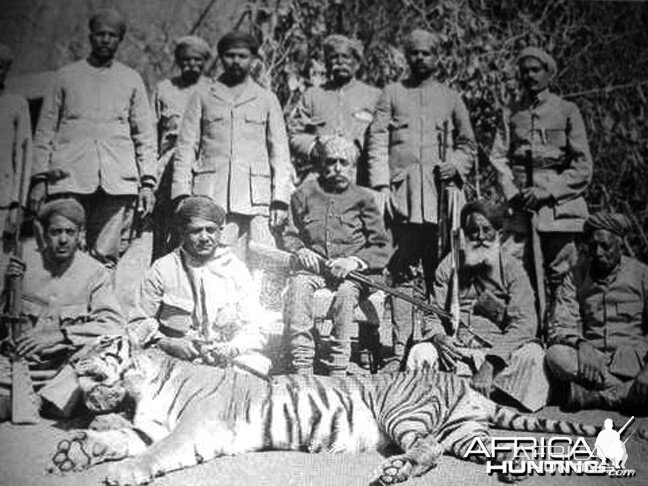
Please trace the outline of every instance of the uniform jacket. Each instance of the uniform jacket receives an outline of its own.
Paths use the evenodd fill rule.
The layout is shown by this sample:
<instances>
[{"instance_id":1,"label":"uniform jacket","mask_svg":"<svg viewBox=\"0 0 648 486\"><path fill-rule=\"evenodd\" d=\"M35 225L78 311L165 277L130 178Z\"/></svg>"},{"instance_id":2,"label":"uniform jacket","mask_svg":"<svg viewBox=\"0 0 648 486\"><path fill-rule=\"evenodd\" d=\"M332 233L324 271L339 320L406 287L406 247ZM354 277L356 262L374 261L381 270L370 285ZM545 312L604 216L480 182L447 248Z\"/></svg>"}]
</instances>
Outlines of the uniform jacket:
<instances>
[{"instance_id":1,"label":"uniform jacket","mask_svg":"<svg viewBox=\"0 0 648 486\"><path fill-rule=\"evenodd\" d=\"M12 203L16 203L19 199L21 172L25 170L24 185L24 193L23 205L27 196L32 167L32 142L30 117L28 103L22 96L12 94L2 93L0 97L0 209L5 209ZM0 220L0 230L5 222Z\"/></svg>"},{"instance_id":2,"label":"uniform jacket","mask_svg":"<svg viewBox=\"0 0 648 486\"><path fill-rule=\"evenodd\" d=\"M447 161L457 168L459 175L457 183L461 183L473 166L476 150L476 146L468 112L459 94L429 78L418 86L409 80L389 85L384 89L379 99L374 120L369 129L368 144L368 166L370 187L377 188L384 186L391 186L393 209L404 221L414 223L438 223L437 186L435 180L434 167L440 163L440 151L444 121L448 121L449 128Z\"/></svg>"},{"instance_id":3,"label":"uniform jacket","mask_svg":"<svg viewBox=\"0 0 648 486\"><path fill-rule=\"evenodd\" d=\"M120 195L136 194L139 185L147 179L154 183L156 179L156 164L153 119L144 85L139 74L117 61L113 61L108 67L97 68L82 60L63 67L58 73L44 101L34 140L34 162L33 175L41 176L52 170L61 170L69 173L67 177L50 183L49 193L61 193L68 192L86 194L92 193L100 187L109 194Z\"/></svg>"},{"instance_id":4,"label":"uniform jacket","mask_svg":"<svg viewBox=\"0 0 648 486\"><path fill-rule=\"evenodd\" d=\"M175 147L183 115L190 97L196 90L204 87L208 82L206 78L202 77L193 85L186 87L182 85L182 81L180 77L162 80L158 83L153 94L153 104L156 122L158 163L158 174L161 174L170 159L171 154Z\"/></svg>"},{"instance_id":5,"label":"uniform jacket","mask_svg":"<svg viewBox=\"0 0 648 486\"><path fill-rule=\"evenodd\" d=\"M321 86L308 89L290 117L289 124L290 147L293 155L307 161L316 136L325 135L340 135L355 141L363 148L366 130L373 119L377 101L381 90L354 79L347 85L340 89L334 87L327 83Z\"/></svg>"},{"instance_id":6,"label":"uniform jacket","mask_svg":"<svg viewBox=\"0 0 648 486\"><path fill-rule=\"evenodd\" d=\"M26 256L27 265L23 281L22 309L24 314L32 317L36 322L37 327L52 327L62 329L70 346L77 347L93 343L98 336L122 334L125 328L125 322L117 299L112 286L110 273L104 266L83 252L77 251L70 266L61 273L57 273L50 262L41 253L33 252Z\"/></svg>"},{"instance_id":7,"label":"uniform jacket","mask_svg":"<svg viewBox=\"0 0 648 486\"><path fill-rule=\"evenodd\" d=\"M592 161L583 120L576 105L546 90L538 96L538 103L534 104L525 96L504 111L502 122L497 132L491 155L491 162L495 168L505 197L509 199L526 186L525 163L528 149L532 149L534 172L534 186L545 189L552 197L550 203L540 207L538 214L538 230L546 232L580 232L588 213L583 195L592 178Z\"/></svg>"},{"instance_id":8,"label":"uniform jacket","mask_svg":"<svg viewBox=\"0 0 648 486\"><path fill-rule=\"evenodd\" d=\"M233 99L227 87L217 80L202 89L197 90L190 99L183 119L177 144L173 173L172 198L189 194L209 195L228 212L249 215L268 214L270 202L279 201L288 204L292 186L291 177L292 173L286 131L281 108L275 95L249 79L237 99Z\"/></svg>"},{"instance_id":9,"label":"uniform jacket","mask_svg":"<svg viewBox=\"0 0 648 486\"><path fill-rule=\"evenodd\" d=\"M386 265L390 255L389 237L384 226L382 214L371 191L352 184L342 193L325 192L316 178L305 180L292 196L288 223L284 236L284 245L287 250L293 252L305 247L312 249L329 259L354 256L363 261L367 266L367 271L380 272Z\"/></svg>"},{"instance_id":10,"label":"uniform jacket","mask_svg":"<svg viewBox=\"0 0 648 486\"><path fill-rule=\"evenodd\" d=\"M142 282L136 303L129 316L129 331L142 343L150 342L161 335L176 337L187 335L206 338L205 334L216 335L232 334L225 339L242 353L261 349L266 341L260 330L260 309L254 291L255 287L247 267L227 248L219 248L211 261L203 265L193 263L188 255L180 248L155 261ZM218 315L229 319L211 318L206 330L201 313L203 304L229 312L229 309L236 309L236 328L224 328L233 322L223 313ZM203 287L205 291L204 300L200 295L202 271L210 273L218 288Z\"/></svg>"},{"instance_id":11,"label":"uniform jacket","mask_svg":"<svg viewBox=\"0 0 648 486\"><path fill-rule=\"evenodd\" d=\"M487 355L498 356L508 363L511 353L520 348L527 343L535 341L537 330L537 316L535 308L534 294L527 274L519 260L502 251L500 255L499 266L487 272L471 273L460 271L459 278L459 299L461 310L462 322L468 326L476 333L492 343L493 347L487 350ZM453 271L450 254L439 265L435 274L434 293L437 304L445 309L449 309L449 293L451 288ZM506 308L501 323L497 324L483 314L476 304L481 294L487 290ZM432 319L430 329L425 333L425 337L430 338L437 333L446 331L438 319ZM469 338L460 326L458 336Z\"/></svg>"},{"instance_id":12,"label":"uniform jacket","mask_svg":"<svg viewBox=\"0 0 648 486\"><path fill-rule=\"evenodd\" d=\"M584 339L588 341L596 348L612 357L610 372L628 377L634 377L641 369L648 353L648 267L635 259L623 256L617 270L604 281L594 281L590 275L588 262L580 262L565 279L557 294L555 312L550 321L548 344L562 344L575 347L580 340Z\"/></svg>"}]
</instances>

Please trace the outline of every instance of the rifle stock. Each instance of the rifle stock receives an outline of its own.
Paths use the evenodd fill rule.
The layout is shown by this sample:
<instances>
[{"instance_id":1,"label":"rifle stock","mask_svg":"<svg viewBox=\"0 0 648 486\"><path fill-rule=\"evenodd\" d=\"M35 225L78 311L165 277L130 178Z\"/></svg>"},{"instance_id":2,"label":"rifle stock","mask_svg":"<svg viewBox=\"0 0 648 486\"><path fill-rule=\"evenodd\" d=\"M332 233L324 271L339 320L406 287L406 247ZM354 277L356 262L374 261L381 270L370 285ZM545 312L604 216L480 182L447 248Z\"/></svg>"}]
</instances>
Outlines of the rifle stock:
<instances>
[{"instance_id":1,"label":"rifle stock","mask_svg":"<svg viewBox=\"0 0 648 486\"><path fill-rule=\"evenodd\" d=\"M435 315L445 324L453 321L453 315L445 310L437 304L428 302L416 297L400 291L380 282L376 282L365 275L353 270L347 275L347 279L376 290L380 290L391 296L405 301L413 305L418 309L427 314L431 314ZM261 258L267 259L274 262L278 266L282 266L285 268L296 269L300 268L297 256L293 253L278 249L254 242L249 242L249 250L257 254ZM471 335L484 344L492 347L492 343L473 331L467 326L460 322ZM325 266L328 261L324 256L317 254Z\"/></svg>"},{"instance_id":2,"label":"rifle stock","mask_svg":"<svg viewBox=\"0 0 648 486\"><path fill-rule=\"evenodd\" d=\"M12 413L12 424L34 424L39 422L39 415L35 401L33 384L30 376L28 364L26 360L14 354L11 358L12 364L12 389L11 393ZM10 324L10 336L13 342L23 332L24 322L22 315L22 304L23 282L22 277L14 277L7 279L8 293L7 308L9 316L8 320ZM27 144L23 141L18 205L14 238L14 255L22 259L21 227L23 220L23 207L26 171Z\"/></svg>"}]
</instances>

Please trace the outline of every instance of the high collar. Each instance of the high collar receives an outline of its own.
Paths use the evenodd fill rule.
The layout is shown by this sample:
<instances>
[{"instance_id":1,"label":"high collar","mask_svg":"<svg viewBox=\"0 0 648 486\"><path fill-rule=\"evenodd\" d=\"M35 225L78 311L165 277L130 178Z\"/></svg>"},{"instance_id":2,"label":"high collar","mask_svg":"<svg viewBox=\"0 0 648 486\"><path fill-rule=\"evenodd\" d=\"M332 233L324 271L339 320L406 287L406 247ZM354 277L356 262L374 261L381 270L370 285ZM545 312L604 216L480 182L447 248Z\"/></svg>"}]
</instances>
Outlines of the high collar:
<instances>
[{"instance_id":1,"label":"high collar","mask_svg":"<svg viewBox=\"0 0 648 486\"><path fill-rule=\"evenodd\" d=\"M546 89L532 96L529 92L525 93L523 98L526 103L533 107L536 107L542 105L550 99L551 95L550 90Z\"/></svg>"},{"instance_id":2,"label":"high collar","mask_svg":"<svg viewBox=\"0 0 648 486\"><path fill-rule=\"evenodd\" d=\"M212 258L205 261L197 259L188 253L184 248L180 247L179 252L180 256L187 266L194 269L210 268L215 265L220 266L227 256L231 255L231 252L229 248L224 246L218 246Z\"/></svg>"},{"instance_id":3,"label":"high collar","mask_svg":"<svg viewBox=\"0 0 648 486\"><path fill-rule=\"evenodd\" d=\"M333 91L344 92L348 91L354 88L360 82L354 76L349 82L341 86L334 85L332 81L327 81L324 87L329 90Z\"/></svg>"},{"instance_id":4,"label":"high collar","mask_svg":"<svg viewBox=\"0 0 648 486\"><path fill-rule=\"evenodd\" d=\"M90 60L90 55L89 57L85 59L86 64L93 69L100 70L104 70L109 69L114 66L114 65L116 61L114 57L108 62L100 66L96 66L91 63Z\"/></svg>"},{"instance_id":5,"label":"high collar","mask_svg":"<svg viewBox=\"0 0 648 486\"><path fill-rule=\"evenodd\" d=\"M223 100L232 105L241 105L257 97L257 91L256 84L252 78L249 75L242 85L244 85L242 89L236 97L233 96L232 90L219 79L214 80L211 87L211 92L214 96Z\"/></svg>"}]
</instances>

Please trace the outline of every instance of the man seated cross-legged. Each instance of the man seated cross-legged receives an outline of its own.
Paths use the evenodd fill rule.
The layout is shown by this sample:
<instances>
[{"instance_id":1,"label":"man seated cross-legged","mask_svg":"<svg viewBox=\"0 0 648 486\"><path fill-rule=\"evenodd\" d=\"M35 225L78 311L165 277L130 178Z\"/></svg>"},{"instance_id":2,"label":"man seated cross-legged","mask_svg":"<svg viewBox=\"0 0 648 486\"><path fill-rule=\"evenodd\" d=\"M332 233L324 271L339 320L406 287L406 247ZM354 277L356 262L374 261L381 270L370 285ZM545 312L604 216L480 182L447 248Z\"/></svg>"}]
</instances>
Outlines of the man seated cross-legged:
<instances>
[{"instance_id":1,"label":"man seated cross-legged","mask_svg":"<svg viewBox=\"0 0 648 486\"><path fill-rule=\"evenodd\" d=\"M547 357L547 364L555 377L569 385L569 392L566 396L565 407L571 410L591 408L644 408L648 398L648 267L636 260L622 255L624 237L631 230L629 220L621 214L597 213L587 218L584 230L588 256L574 268L558 290L555 311L550 321Z\"/></svg>"},{"instance_id":2,"label":"man seated cross-legged","mask_svg":"<svg viewBox=\"0 0 648 486\"><path fill-rule=\"evenodd\" d=\"M262 354L266 339L261 330L263 315L251 275L244 263L236 257L230 248L222 245L220 240L225 220L225 211L207 196L189 196L179 204L174 217L174 227L180 234L180 247L156 261L143 280L135 307L129 316L129 333L142 345L154 345L173 356L185 360L215 365L233 364L265 376L270 368L270 360Z\"/></svg>"},{"instance_id":3,"label":"man seated cross-legged","mask_svg":"<svg viewBox=\"0 0 648 486\"><path fill-rule=\"evenodd\" d=\"M6 271L7 278L23 278L22 306L23 332L15 336L12 343L8 336L2 343L3 353L0 357L0 420L9 419L11 386L11 364L9 356L13 350L27 360L33 384L41 399L41 403L58 416L68 417L75 408L79 392L76 381L64 378L65 373L72 377L70 366L66 366L72 356L104 335L118 335L124 332L124 321L118 301L112 287L110 272L96 260L79 250L85 226L85 212L80 203L72 199L58 199L43 205L37 218L43 229L43 246L39 253L25 255L25 262L13 256Z\"/></svg>"},{"instance_id":4,"label":"man seated cross-legged","mask_svg":"<svg viewBox=\"0 0 648 486\"><path fill-rule=\"evenodd\" d=\"M545 406L548 396L549 384L544 368L544 350L536 338L537 316L534 304L534 295L527 275L519 261L500 249L499 239L503 221L500 209L484 202L476 201L466 205L461 212L461 224L466 240L465 247L459 258L458 281L461 324L455 334L432 315L429 327L424 334L428 341L415 345L410 352L407 364L408 369L429 366L473 376L473 386L488 396L492 392L496 392L504 399L513 401L532 412ZM440 263L436 273L434 286L436 302L445 308L452 288L453 270L450 255Z\"/></svg>"}]
</instances>

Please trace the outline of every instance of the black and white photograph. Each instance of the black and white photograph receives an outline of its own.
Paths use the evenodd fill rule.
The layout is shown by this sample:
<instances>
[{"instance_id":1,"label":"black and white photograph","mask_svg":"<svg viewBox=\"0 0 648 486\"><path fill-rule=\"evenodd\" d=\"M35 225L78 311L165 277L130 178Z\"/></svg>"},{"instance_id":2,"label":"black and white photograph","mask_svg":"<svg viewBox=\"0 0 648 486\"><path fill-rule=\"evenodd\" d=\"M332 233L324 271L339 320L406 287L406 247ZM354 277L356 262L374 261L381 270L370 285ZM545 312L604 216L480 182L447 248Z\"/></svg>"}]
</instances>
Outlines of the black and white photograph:
<instances>
[{"instance_id":1,"label":"black and white photograph","mask_svg":"<svg viewBox=\"0 0 648 486\"><path fill-rule=\"evenodd\" d=\"M167 485L282 486L501 485L648 485L648 262L648 0L1 0L0 7L0 481L3 486Z\"/></svg>"}]
</instances>

